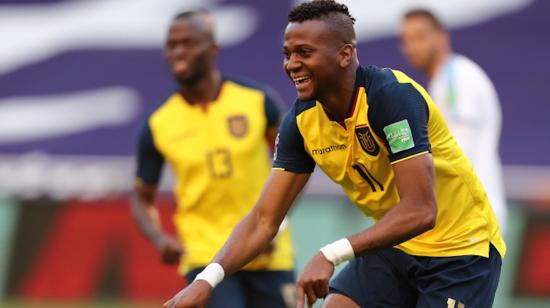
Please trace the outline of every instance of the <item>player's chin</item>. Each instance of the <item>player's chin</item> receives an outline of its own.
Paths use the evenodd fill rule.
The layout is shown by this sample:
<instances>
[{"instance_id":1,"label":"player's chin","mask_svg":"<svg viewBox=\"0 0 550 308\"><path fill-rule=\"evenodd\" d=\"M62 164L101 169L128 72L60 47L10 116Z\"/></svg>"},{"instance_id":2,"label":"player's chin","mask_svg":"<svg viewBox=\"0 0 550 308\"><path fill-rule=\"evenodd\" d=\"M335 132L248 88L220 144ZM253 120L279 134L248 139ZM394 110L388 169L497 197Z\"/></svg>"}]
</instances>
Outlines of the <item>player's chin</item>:
<instances>
[{"instance_id":1,"label":"player's chin","mask_svg":"<svg viewBox=\"0 0 550 308\"><path fill-rule=\"evenodd\" d=\"M174 76L178 79L183 79L181 80L189 79L192 74L190 70L182 70L172 69L172 72Z\"/></svg>"},{"instance_id":2,"label":"player's chin","mask_svg":"<svg viewBox=\"0 0 550 308\"><path fill-rule=\"evenodd\" d=\"M316 96L313 88L308 87L307 89L303 89L297 90L297 95L299 100L304 101L309 101L314 100Z\"/></svg>"},{"instance_id":3,"label":"player's chin","mask_svg":"<svg viewBox=\"0 0 550 308\"><path fill-rule=\"evenodd\" d=\"M423 58L419 57L415 57L410 61L410 65L416 70L424 71L431 67L431 63L430 59Z\"/></svg>"},{"instance_id":4,"label":"player's chin","mask_svg":"<svg viewBox=\"0 0 550 308\"><path fill-rule=\"evenodd\" d=\"M178 73L180 74L174 73L173 75L176 81L181 84L186 84L191 83L194 79L192 74L186 73Z\"/></svg>"}]
</instances>

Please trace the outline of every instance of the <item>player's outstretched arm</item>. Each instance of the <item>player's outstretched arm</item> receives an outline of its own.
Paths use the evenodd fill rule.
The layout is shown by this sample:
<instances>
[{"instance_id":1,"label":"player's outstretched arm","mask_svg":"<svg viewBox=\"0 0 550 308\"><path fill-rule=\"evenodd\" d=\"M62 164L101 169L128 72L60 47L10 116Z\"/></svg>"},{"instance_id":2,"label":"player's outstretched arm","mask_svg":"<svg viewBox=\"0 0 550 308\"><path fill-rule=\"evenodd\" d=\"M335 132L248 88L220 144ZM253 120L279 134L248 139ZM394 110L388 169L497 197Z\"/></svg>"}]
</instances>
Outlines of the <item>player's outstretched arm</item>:
<instances>
[{"instance_id":1,"label":"player's outstretched arm","mask_svg":"<svg viewBox=\"0 0 550 308\"><path fill-rule=\"evenodd\" d=\"M206 307L213 287L227 275L234 273L267 248L271 241L276 235L280 225L295 199L309 179L310 173L295 173L278 170L274 170L271 175L257 204L249 214L236 226L228 240L213 261L190 285L164 304L164 308Z\"/></svg>"},{"instance_id":2,"label":"player's outstretched arm","mask_svg":"<svg viewBox=\"0 0 550 308\"><path fill-rule=\"evenodd\" d=\"M297 307L303 308L305 301L310 308L317 299L327 297L329 290L329 282L334 270L334 266L355 256L371 252L378 249L390 247L410 239L434 227L437 214L437 206L434 189L434 175L432 157L428 153L394 164L393 168L396 183L400 197L400 202L396 205L381 219L373 226L365 231L325 246L312 258L298 278L297 285Z\"/></svg>"},{"instance_id":3,"label":"player's outstretched arm","mask_svg":"<svg viewBox=\"0 0 550 308\"><path fill-rule=\"evenodd\" d=\"M148 185L138 182L132 195L130 202L133 218L141 232L144 234L160 253L162 261L167 264L177 264L181 256L184 251L183 247L178 239L170 235L164 233L162 227L158 210L154 203L156 193L157 189L156 185Z\"/></svg>"}]
</instances>

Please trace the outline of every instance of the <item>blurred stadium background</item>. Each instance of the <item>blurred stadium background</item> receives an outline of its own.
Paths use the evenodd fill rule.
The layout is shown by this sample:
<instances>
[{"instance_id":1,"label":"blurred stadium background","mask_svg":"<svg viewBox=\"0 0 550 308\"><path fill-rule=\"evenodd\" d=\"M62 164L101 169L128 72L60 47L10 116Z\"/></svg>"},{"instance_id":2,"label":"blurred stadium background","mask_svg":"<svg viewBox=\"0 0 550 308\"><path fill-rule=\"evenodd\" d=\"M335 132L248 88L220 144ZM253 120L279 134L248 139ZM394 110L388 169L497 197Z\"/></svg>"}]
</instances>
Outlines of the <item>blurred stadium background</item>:
<instances>
[{"instance_id":1,"label":"blurred stadium background","mask_svg":"<svg viewBox=\"0 0 550 308\"><path fill-rule=\"evenodd\" d=\"M281 38L286 22L286 13L295 1L209 0L0 0L0 243L0 307L156 307L185 284L173 268L162 266L156 252L139 234L130 217L127 197L133 183L133 152L136 133L145 115L164 99L174 87L161 54L164 35L171 17L179 10L200 5L212 8L218 19L218 37L223 48L218 62L225 73L242 75L270 84L290 104L294 98L294 90L282 72ZM420 5L435 9L451 29L455 50L471 58L483 67L496 85L503 107L503 129L500 149L505 168L504 177L510 208L507 236L508 250L495 307L550 307L550 141L550 98L548 93L550 42L547 32L550 27L550 2L545 0L518 0L376 1L354 0L346 1L356 19L361 63L401 69L425 84L425 80L409 68L400 54L395 36L400 18L406 9ZM320 172L316 172L307 192L294 208L292 218L298 268L323 244L370 224L346 200L338 188L328 183ZM165 225L170 226L170 215L174 207L168 175L160 201Z\"/></svg>"}]
</instances>

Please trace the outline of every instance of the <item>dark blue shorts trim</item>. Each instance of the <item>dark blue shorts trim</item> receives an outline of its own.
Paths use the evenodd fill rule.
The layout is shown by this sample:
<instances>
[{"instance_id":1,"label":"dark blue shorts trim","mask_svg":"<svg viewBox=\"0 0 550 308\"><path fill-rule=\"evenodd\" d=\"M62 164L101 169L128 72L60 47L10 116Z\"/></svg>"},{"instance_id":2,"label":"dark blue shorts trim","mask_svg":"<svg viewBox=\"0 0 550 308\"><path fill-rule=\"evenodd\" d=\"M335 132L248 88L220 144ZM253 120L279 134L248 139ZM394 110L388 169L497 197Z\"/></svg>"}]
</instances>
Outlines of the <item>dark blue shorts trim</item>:
<instances>
[{"instance_id":1,"label":"dark blue shorts trim","mask_svg":"<svg viewBox=\"0 0 550 308\"><path fill-rule=\"evenodd\" d=\"M293 271L239 271L223 280L213 291L211 299L208 308L286 308L294 302L294 287L295 279ZM203 268L199 268L193 270L186 275L188 281L193 281L197 274L201 272Z\"/></svg>"},{"instance_id":2,"label":"dark blue shorts trim","mask_svg":"<svg viewBox=\"0 0 550 308\"><path fill-rule=\"evenodd\" d=\"M441 257L425 257L411 256L396 248L392 248L356 258L348 263L344 269L331 281L330 292L341 294L352 299L361 307L397 307L402 308L411 307L432 308L449 307L450 303L455 303L456 308L460 307L491 308L500 276L501 263L501 256L491 244L489 258L477 256Z\"/></svg>"}]
</instances>

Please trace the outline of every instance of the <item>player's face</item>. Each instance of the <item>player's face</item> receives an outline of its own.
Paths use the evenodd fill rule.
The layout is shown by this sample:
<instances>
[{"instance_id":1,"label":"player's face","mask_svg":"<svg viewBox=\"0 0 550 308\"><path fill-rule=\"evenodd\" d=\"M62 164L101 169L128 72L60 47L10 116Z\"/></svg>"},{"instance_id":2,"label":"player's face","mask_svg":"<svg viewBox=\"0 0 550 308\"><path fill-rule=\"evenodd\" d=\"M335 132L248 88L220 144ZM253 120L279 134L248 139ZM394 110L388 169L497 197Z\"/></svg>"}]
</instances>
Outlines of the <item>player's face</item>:
<instances>
[{"instance_id":1,"label":"player's face","mask_svg":"<svg viewBox=\"0 0 550 308\"><path fill-rule=\"evenodd\" d=\"M175 20L170 27L165 45L165 56L170 66L171 71L177 81L181 84L192 83L202 78L208 70L212 69L217 49L212 38L209 34L204 20L200 20L200 16Z\"/></svg>"},{"instance_id":2,"label":"player's face","mask_svg":"<svg viewBox=\"0 0 550 308\"><path fill-rule=\"evenodd\" d=\"M283 68L294 84L300 100L307 100L318 99L336 85L334 81L338 78L340 68L339 64L338 51L343 43L341 44L335 39L335 35L329 27L324 21L316 20L310 20L299 23L289 23L285 31L283 48L284 58Z\"/></svg>"},{"instance_id":3,"label":"player's face","mask_svg":"<svg viewBox=\"0 0 550 308\"><path fill-rule=\"evenodd\" d=\"M433 25L430 20L422 17L411 17L406 19L405 20L401 27L400 37L402 52L413 67L420 70L425 71L431 66L438 51L438 45L441 39L442 31L436 29Z\"/></svg>"}]
</instances>

